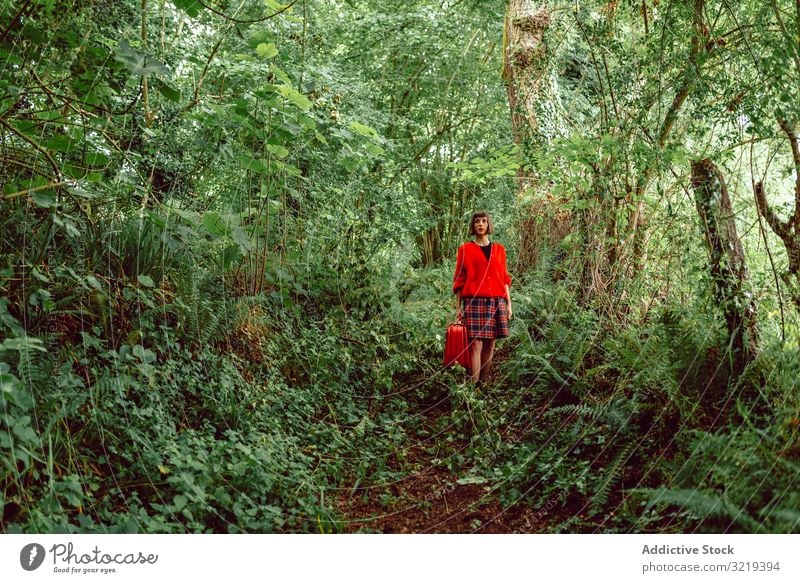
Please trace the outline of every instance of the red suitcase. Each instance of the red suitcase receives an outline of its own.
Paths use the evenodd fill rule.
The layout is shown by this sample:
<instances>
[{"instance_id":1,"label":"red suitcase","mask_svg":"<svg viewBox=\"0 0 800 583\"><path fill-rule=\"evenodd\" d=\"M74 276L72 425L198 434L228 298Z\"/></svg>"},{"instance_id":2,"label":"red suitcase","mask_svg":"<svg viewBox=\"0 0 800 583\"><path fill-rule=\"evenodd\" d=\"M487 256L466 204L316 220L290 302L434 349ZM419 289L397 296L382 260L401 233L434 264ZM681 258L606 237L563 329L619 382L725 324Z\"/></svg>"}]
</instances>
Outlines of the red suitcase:
<instances>
[{"instance_id":1,"label":"red suitcase","mask_svg":"<svg viewBox=\"0 0 800 583\"><path fill-rule=\"evenodd\" d=\"M461 364L464 368L469 369L470 362L468 346L469 344L467 334L466 326L459 321L449 325L446 332L444 355L444 366L447 367L457 364Z\"/></svg>"}]
</instances>

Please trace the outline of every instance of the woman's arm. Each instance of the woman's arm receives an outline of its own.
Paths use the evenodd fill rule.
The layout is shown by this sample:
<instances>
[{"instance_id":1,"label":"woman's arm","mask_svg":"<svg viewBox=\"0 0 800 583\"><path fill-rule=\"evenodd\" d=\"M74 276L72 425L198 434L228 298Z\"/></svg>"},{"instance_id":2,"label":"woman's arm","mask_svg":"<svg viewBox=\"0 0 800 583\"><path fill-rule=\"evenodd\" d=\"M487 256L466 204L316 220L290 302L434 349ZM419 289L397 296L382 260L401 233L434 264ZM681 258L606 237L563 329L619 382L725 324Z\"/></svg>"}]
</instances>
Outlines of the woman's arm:
<instances>
[{"instance_id":1,"label":"woman's arm","mask_svg":"<svg viewBox=\"0 0 800 583\"><path fill-rule=\"evenodd\" d=\"M456 316L457 320L461 320L463 316L462 310L461 297L464 285L465 285L467 276L466 270L464 264L464 259L463 246L460 246L457 252L457 258L454 278L453 291L456 296L457 305L456 308L457 314Z\"/></svg>"},{"instance_id":2,"label":"woman's arm","mask_svg":"<svg viewBox=\"0 0 800 583\"><path fill-rule=\"evenodd\" d=\"M454 280L452 291L460 298L461 291L466 283L467 275L464 263L464 255L463 246L460 246L457 252L457 256Z\"/></svg>"},{"instance_id":3,"label":"woman's arm","mask_svg":"<svg viewBox=\"0 0 800 583\"><path fill-rule=\"evenodd\" d=\"M508 273L506 256L504 248L503 251L503 268L504 272L505 294L506 299L508 303L508 315L510 319L513 314L512 305L510 295L510 291L511 277L509 273Z\"/></svg>"}]
</instances>

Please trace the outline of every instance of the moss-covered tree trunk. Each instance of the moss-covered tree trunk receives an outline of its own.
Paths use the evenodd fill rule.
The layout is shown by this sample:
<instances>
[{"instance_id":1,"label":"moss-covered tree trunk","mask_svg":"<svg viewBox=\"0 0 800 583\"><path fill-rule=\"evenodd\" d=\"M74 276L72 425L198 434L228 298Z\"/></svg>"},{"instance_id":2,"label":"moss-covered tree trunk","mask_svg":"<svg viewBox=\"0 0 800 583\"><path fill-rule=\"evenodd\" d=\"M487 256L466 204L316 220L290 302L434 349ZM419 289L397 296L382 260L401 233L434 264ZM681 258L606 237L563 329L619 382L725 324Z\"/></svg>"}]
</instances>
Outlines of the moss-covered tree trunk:
<instances>
[{"instance_id":1,"label":"moss-covered tree trunk","mask_svg":"<svg viewBox=\"0 0 800 583\"><path fill-rule=\"evenodd\" d=\"M509 0L505 20L503 77L505 81L515 141L526 159L530 159L537 149L545 147L549 138L555 136L558 117L558 92L546 40L546 33L551 24L551 13L547 1ZM519 225L520 236L517 271L534 266L542 245L560 241L570 231L570 220L551 199L544 186L539 183L534 172L522 166L517 174L519 194L533 191L534 200L528 217Z\"/></svg>"},{"instance_id":2,"label":"moss-covered tree trunk","mask_svg":"<svg viewBox=\"0 0 800 583\"><path fill-rule=\"evenodd\" d=\"M550 15L545 2L534 2L530 0L509 0L505 24L504 71L515 139L520 144L534 145L538 141L540 117L539 111L540 89L547 72L547 48L544 42L544 34L550 23Z\"/></svg>"},{"instance_id":3,"label":"moss-covered tree trunk","mask_svg":"<svg viewBox=\"0 0 800 583\"><path fill-rule=\"evenodd\" d=\"M733 211L723 175L710 159L702 159L691 163L691 173L696 205L709 256L709 272L714 285L715 298L723 310L737 369L741 370L758 352L758 332L756 303L748 289L749 276L743 248L737 232Z\"/></svg>"}]
</instances>

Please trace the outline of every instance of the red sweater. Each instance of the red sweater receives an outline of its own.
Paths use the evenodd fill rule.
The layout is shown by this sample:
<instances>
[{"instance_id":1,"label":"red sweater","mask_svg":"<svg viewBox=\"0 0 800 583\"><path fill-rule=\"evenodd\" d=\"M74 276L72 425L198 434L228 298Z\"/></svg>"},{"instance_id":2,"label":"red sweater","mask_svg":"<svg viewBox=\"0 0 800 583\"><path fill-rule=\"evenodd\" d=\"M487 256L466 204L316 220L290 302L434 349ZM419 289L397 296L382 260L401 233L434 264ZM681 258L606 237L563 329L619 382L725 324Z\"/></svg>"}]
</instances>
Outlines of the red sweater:
<instances>
[{"instance_id":1,"label":"red sweater","mask_svg":"<svg viewBox=\"0 0 800 583\"><path fill-rule=\"evenodd\" d=\"M512 279L508 273L505 248L499 243L492 243L490 258L488 262L478 243L471 241L460 246L458 250L453 288L453 293L461 293L461 297L503 297L507 299L505 285L510 285Z\"/></svg>"}]
</instances>

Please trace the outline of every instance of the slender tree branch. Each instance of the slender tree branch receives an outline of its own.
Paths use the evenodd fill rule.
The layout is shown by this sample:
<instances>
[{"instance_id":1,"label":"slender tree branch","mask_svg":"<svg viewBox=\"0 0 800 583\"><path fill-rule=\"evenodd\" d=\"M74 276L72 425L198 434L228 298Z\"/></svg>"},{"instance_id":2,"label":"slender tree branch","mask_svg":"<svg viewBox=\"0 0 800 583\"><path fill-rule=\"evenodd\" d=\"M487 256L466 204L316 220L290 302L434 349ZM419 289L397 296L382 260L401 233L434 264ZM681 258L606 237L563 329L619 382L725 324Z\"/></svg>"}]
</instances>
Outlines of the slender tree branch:
<instances>
[{"instance_id":1,"label":"slender tree branch","mask_svg":"<svg viewBox=\"0 0 800 583\"><path fill-rule=\"evenodd\" d=\"M644 22L645 34L647 36L649 36L649 22L647 5L646 0L642 0L642 13Z\"/></svg>"},{"instance_id":2,"label":"slender tree branch","mask_svg":"<svg viewBox=\"0 0 800 583\"><path fill-rule=\"evenodd\" d=\"M240 19L227 15L223 12L216 9L200 0L195 0L201 5L213 13L229 21L239 24L250 24L263 22L283 13L296 4L298 0L294 0L279 10L267 16L255 19Z\"/></svg>"},{"instance_id":3,"label":"slender tree branch","mask_svg":"<svg viewBox=\"0 0 800 583\"><path fill-rule=\"evenodd\" d=\"M149 110L149 96L148 75L144 74L142 78L143 111L145 124L148 128L152 124L153 116ZM142 19L141 24L141 36L144 50L147 50L147 0L141 0Z\"/></svg>"},{"instance_id":4,"label":"slender tree branch","mask_svg":"<svg viewBox=\"0 0 800 583\"><path fill-rule=\"evenodd\" d=\"M798 51L796 47L797 43L796 38L796 34L791 33L785 23L781 15L780 10L775 0L770 0L770 5L786 42L786 46L790 48L792 52L792 59L799 74L800 72L800 56L798 56Z\"/></svg>"},{"instance_id":5,"label":"slender tree branch","mask_svg":"<svg viewBox=\"0 0 800 583\"><path fill-rule=\"evenodd\" d=\"M794 225L794 232L800 235L800 148L798 145L798 137L794 128L784 119L778 119L781 128L787 136L790 142L792 152L792 156L795 168L795 206L793 219Z\"/></svg>"},{"instance_id":6,"label":"slender tree branch","mask_svg":"<svg viewBox=\"0 0 800 583\"><path fill-rule=\"evenodd\" d=\"M78 103L84 106L88 106L100 112L110 115L125 115L129 113L138 100L139 94L138 92L134 95L133 100L123 110L113 110L94 103L90 103L72 96L68 96L57 92L50 86L46 85L41 79L33 68L29 68L31 75L45 94L57 98L66 104ZM72 76L66 76L66 77L52 81L50 85L61 83L68 82ZM30 95L37 95L40 93L32 91L33 85L25 87L25 92ZM96 115L84 109L80 109L81 114L96 117ZM7 117L9 110L0 114L0 117ZM77 108L72 107L73 111L79 112Z\"/></svg>"},{"instance_id":7,"label":"slender tree branch","mask_svg":"<svg viewBox=\"0 0 800 583\"><path fill-rule=\"evenodd\" d=\"M50 174L38 168L34 165L28 163L13 156L7 154L3 156L2 161L5 164L12 164L24 168L33 173L35 173L46 178L51 178ZM4 143L4 148L13 150L26 156L30 156L30 152Z\"/></svg>"},{"instance_id":8,"label":"slender tree branch","mask_svg":"<svg viewBox=\"0 0 800 583\"><path fill-rule=\"evenodd\" d=\"M762 220L762 214L759 208L758 191L760 186L762 202L766 205L766 202L763 191L763 183L756 184L755 179L755 174L753 162L753 151L754 141L750 142L750 162L751 182L753 186L753 190L756 201L759 230L763 240L775 282L781 317L781 336L782 342L785 342L785 316L782 290L780 284L780 279L774 261L765 229Z\"/></svg>"},{"instance_id":9,"label":"slender tree branch","mask_svg":"<svg viewBox=\"0 0 800 583\"><path fill-rule=\"evenodd\" d=\"M760 181L754 185L754 193L757 209L760 215L764 217L772 230L785 242L790 236L788 221L787 223L782 222L766 200L763 182Z\"/></svg>"},{"instance_id":10,"label":"slender tree branch","mask_svg":"<svg viewBox=\"0 0 800 583\"><path fill-rule=\"evenodd\" d=\"M16 14L10 21L8 25L5 29L0 36L3 40L7 39L8 34L15 24L19 19L28 7L32 0L26 0L25 2Z\"/></svg>"},{"instance_id":11,"label":"slender tree branch","mask_svg":"<svg viewBox=\"0 0 800 583\"><path fill-rule=\"evenodd\" d=\"M57 181L60 181L61 173L59 167L48 151L28 136L18 130L5 120L0 117L0 125L1 125L31 145L35 149L44 156L47 161L53 169Z\"/></svg>"},{"instance_id":12,"label":"slender tree branch","mask_svg":"<svg viewBox=\"0 0 800 583\"><path fill-rule=\"evenodd\" d=\"M3 195L0 198L4 200L9 200L30 194L34 192L57 188L71 184L73 181L69 180L67 181L63 181L52 183L50 183L36 187L30 188L15 192Z\"/></svg>"},{"instance_id":13,"label":"slender tree branch","mask_svg":"<svg viewBox=\"0 0 800 583\"><path fill-rule=\"evenodd\" d=\"M683 81L673 100L671 105L665 116L655 142L656 147L660 150L664 147L677 120L679 112L697 81L700 74L700 64L697 59L704 46L703 40L708 33L703 21L704 0L695 0L693 22L695 30L692 37L688 68ZM638 182L636 190L637 195L641 196L650 180L654 171L652 165L646 169Z\"/></svg>"},{"instance_id":14,"label":"slender tree branch","mask_svg":"<svg viewBox=\"0 0 800 583\"><path fill-rule=\"evenodd\" d=\"M221 43L230 27L221 36L217 41L207 59L200 76L195 86L193 99L181 110L181 114L185 113L200 103L199 92L206 77L211 63L220 47Z\"/></svg>"}]
</instances>

